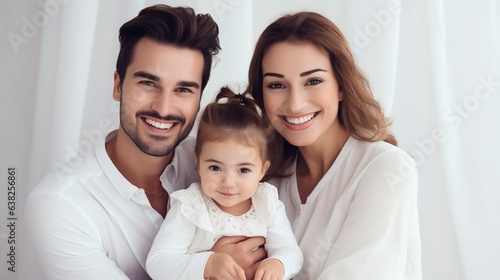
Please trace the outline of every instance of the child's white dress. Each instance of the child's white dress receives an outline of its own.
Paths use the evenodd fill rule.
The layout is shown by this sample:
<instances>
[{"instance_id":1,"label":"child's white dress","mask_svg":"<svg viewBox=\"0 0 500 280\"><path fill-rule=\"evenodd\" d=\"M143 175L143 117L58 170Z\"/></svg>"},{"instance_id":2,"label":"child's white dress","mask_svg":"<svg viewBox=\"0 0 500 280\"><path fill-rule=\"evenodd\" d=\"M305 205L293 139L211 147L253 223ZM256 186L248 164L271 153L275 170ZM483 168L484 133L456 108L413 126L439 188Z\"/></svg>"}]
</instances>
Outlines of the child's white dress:
<instances>
[{"instance_id":1,"label":"child's white dress","mask_svg":"<svg viewBox=\"0 0 500 280\"><path fill-rule=\"evenodd\" d=\"M160 230L153 243L147 262L147 271L153 279L203 279L204 268L209 257L213 252L209 251L221 236L262 236L266 238L265 247L269 258L277 258L283 263L285 270L285 279L289 279L298 273L302 267L303 257L295 239L285 212L284 205L278 198L277 190L273 185L266 183L260 183L255 194L252 198L252 207L248 212L240 216L235 216L224 212L215 204L211 198L205 195L198 183L193 183L189 188L171 193L171 207Z\"/></svg>"},{"instance_id":2,"label":"child's white dress","mask_svg":"<svg viewBox=\"0 0 500 280\"><path fill-rule=\"evenodd\" d=\"M180 213L197 227L196 232L187 252L189 254L210 250L221 236L249 236L247 237L260 236L267 237L267 228L274 219L278 202L278 194L275 187L267 183L260 183L255 194L252 198L252 205L250 210L241 216L236 216L223 212L214 202L211 198L205 195L198 183L193 183L189 188L174 192L171 196L171 204L180 203L179 207Z\"/></svg>"}]
</instances>

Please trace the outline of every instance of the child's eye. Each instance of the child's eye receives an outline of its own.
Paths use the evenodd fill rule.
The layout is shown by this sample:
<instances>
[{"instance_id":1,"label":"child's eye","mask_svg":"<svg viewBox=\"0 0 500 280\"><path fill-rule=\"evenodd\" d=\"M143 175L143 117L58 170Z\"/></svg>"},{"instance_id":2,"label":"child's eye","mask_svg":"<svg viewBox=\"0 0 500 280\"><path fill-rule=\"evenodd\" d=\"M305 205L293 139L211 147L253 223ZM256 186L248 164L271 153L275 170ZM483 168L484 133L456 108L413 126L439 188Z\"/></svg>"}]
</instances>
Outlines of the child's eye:
<instances>
[{"instance_id":1,"label":"child's eye","mask_svg":"<svg viewBox=\"0 0 500 280\"><path fill-rule=\"evenodd\" d=\"M247 168L242 168L238 171L241 173L247 173L251 172L251 170Z\"/></svg>"},{"instance_id":2,"label":"child's eye","mask_svg":"<svg viewBox=\"0 0 500 280\"><path fill-rule=\"evenodd\" d=\"M209 166L209 170L214 171L221 171L221 170L218 166L212 165L213 166Z\"/></svg>"}]
</instances>

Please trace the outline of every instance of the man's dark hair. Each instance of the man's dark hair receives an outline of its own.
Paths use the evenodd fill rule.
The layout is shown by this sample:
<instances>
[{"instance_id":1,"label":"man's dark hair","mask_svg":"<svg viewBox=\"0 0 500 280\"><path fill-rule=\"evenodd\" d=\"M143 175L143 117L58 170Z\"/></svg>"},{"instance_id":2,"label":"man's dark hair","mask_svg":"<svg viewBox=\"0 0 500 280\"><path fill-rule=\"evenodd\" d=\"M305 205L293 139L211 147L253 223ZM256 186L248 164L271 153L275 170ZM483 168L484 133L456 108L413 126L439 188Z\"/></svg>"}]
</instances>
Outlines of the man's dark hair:
<instances>
[{"instance_id":1,"label":"man's dark hair","mask_svg":"<svg viewBox=\"0 0 500 280\"><path fill-rule=\"evenodd\" d=\"M145 8L134 18L122 25L119 31L120 50L117 61L116 70L120 78L121 85L126 75L126 69L132 60L137 43L140 39L146 37L156 42L163 44L200 51L202 53L204 60L201 89L204 89L209 79L212 65L212 58L219 52L220 48L218 36L219 31L218 26L209 14L196 14L192 8L184 7L173 7L161 4Z\"/></svg>"}]
</instances>

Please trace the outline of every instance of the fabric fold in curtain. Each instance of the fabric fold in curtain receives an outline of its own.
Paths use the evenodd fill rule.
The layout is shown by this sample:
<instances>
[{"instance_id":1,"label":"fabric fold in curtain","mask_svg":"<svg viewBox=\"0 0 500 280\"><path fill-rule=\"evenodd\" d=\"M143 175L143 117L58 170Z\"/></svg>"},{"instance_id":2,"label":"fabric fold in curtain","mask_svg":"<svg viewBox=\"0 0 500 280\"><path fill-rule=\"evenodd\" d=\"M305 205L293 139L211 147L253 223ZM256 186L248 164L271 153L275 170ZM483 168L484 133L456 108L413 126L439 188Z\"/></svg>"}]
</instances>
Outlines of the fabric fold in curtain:
<instances>
[{"instance_id":1,"label":"fabric fold in curtain","mask_svg":"<svg viewBox=\"0 0 500 280\"><path fill-rule=\"evenodd\" d=\"M65 147L77 147L80 136L80 132L86 100L93 50L94 35L99 2L95 0L90 1L73 1L60 8L64 10L60 13L57 24L52 24L43 30L40 56L38 84L36 97L31 167L32 178L29 183L34 184L46 172L50 170L51 163L63 162L72 156Z\"/></svg>"}]
</instances>

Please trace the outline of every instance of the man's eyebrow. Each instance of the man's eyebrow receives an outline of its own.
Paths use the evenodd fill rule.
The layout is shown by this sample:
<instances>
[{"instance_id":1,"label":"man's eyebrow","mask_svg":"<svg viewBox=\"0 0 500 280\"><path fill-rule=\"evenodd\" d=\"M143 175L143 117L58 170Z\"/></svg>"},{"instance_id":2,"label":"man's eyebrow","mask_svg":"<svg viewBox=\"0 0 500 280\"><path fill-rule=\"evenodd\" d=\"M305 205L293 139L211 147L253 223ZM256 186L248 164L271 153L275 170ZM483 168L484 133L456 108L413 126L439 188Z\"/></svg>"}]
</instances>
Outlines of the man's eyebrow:
<instances>
[{"instance_id":1,"label":"man's eyebrow","mask_svg":"<svg viewBox=\"0 0 500 280\"><path fill-rule=\"evenodd\" d=\"M138 71L133 74L133 77L136 77L148 79L154 81L160 81L160 77L157 76L153 74L143 71Z\"/></svg>"},{"instance_id":2,"label":"man's eyebrow","mask_svg":"<svg viewBox=\"0 0 500 280\"><path fill-rule=\"evenodd\" d=\"M148 79L157 82L161 80L162 79L158 76L144 71L138 71L133 74L133 77L136 77ZM179 81L177 84L182 87L192 87L198 89L200 88L200 84L194 81Z\"/></svg>"},{"instance_id":3,"label":"man's eyebrow","mask_svg":"<svg viewBox=\"0 0 500 280\"><path fill-rule=\"evenodd\" d=\"M306 71L300 74L300 78L301 77L307 76L311 74L319 71L326 72L328 71L320 68L315 68L317 69L311 69L313 70Z\"/></svg>"},{"instance_id":4,"label":"man's eyebrow","mask_svg":"<svg viewBox=\"0 0 500 280\"><path fill-rule=\"evenodd\" d=\"M179 86L184 87L192 87L198 89L200 88L200 86L197 82L193 81L179 81L178 84Z\"/></svg>"}]
</instances>

